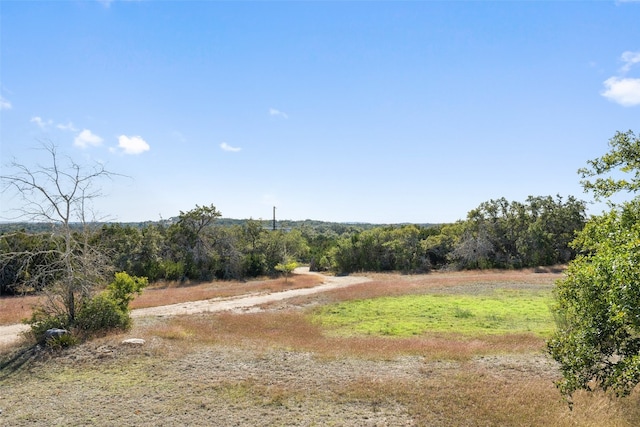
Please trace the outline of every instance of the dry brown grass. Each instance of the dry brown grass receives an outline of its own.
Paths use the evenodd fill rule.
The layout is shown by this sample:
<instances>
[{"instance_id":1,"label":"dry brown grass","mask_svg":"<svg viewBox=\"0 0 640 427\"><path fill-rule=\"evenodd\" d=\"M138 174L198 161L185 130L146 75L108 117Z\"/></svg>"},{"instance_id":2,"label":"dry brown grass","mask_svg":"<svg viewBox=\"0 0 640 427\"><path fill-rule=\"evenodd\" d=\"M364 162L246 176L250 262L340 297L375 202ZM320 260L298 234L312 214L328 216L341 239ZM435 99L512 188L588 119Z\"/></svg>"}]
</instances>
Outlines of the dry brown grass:
<instances>
[{"instance_id":1,"label":"dry brown grass","mask_svg":"<svg viewBox=\"0 0 640 427\"><path fill-rule=\"evenodd\" d=\"M30 317L33 310L33 307L41 302L41 298L36 296L17 296L15 297L4 297L0 298L0 325L14 324Z\"/></svg>"},{"instance_id":2,"label":"dry brown grass","mask_svg":"<svg viewBox=\"0 0 640 427\"><path fill-rule=\"evenodd\" d=\"M482 355L500 353L518 354L523 353L542 352L545 340L534 334L519 334L488 336L480 338L471 338L450 334L428 334L411 338L365 337L338 337L326 336L320 327L311 323L307 315L298 311L265 312L245 314L223 313L216 316L180 316L148 326L144 333L168 339L178 339L193 343L200 343L232 345L250 349L263 348L294 348L310 352L323 357L363 357L389 360L403 355L420 355L429 360L466 360Z\"/></svg>"},{"instance_id":3,"label":"dry brown grass","mask_svg":"<svg viewBox=\"0 0 640 427\"><path fill-rule=\"evenodd\" d=\"M135 329L129 334L102 338L57 356L53 364L42 358L3 377L0 369L0 407L5 410L0 419L18 427L37 424L80 425L252 425L257 426L286 425L393 426L560 426L626 427L640 425L640 392L625 399L614 399L602 393L576 393L572 412L553 385L559 374L557 366L544 355L544 340L527 334L469 338L448 334L433 334L401 339L373 337L327 337L319 326L311 323L306 310L284 305L277 310L243 314L225 313L175 317L137 319ZM478 293L490 285L551 285L559 273L518 272L475 274L470 272L419 276L377 275L373 282L306 298L305 305L384 294L439 292L443 287L458 292L462 287ZM118 344L126 335L146 338L147 344L140 348L127 348ZM62 414L52 409L64 406ZM100 405L84 405L88 400Z\"/></svg>"},{"instance_id":4,"label":"dry brown grass","mask_svg":"<svg viewBox=\"0 0 640 427\"><path fill-rule=\"evenodd\" d=\"M625 400L614 399L601 393L580 393L575 396L575 406L572 412L561 399L548 376L536 377L528 374L511 379L498 369L488 370L469 363L454 369L444 369L427 378L414 381L380 381L364 379L350 383L346 389L346 398L378 402L390 400L399 401L407 406L417 425L428 426L559 426L626 427L637 426L640 419L640 398L637 394Z\"/></svg>"}]
</instances>

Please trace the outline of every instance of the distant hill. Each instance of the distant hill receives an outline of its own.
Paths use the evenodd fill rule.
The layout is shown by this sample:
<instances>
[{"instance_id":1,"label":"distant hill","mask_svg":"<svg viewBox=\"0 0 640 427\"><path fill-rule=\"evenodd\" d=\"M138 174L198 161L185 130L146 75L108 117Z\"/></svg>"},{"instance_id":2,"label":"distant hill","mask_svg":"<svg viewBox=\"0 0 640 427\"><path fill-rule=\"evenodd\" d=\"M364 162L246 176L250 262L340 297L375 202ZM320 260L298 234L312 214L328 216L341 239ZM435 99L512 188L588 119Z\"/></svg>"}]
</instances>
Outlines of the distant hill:
<instances>
[{"instance_id":1,"label":"distant hill","mask_svg":"<svg viewBox=\"0 0 640 427\"><path fill-rule=\"evenodd\" d=\"M379 224L352 222L331 222L307 219L305 220L280 220L276 221L276 229L283 229L287 230L308 228L319 230L332 230L337 233L341 234L350 230L363 230L387 226L398 226L409 225L409 223L397 224ZM5 222L0 224L0 234L4 234L12 232L21 231L29 233L36 233L51 232L54 228L54 224L50 223L18 222ZM102 222L90 224L93 227L100 227L105 224L117 224L139 228L143 228L151 224L169 226L177 221L177 217L165 220L157 221L135 222ZM215 225L222 227L243 226L249 219L220 218L215 221ZM265 229L272 229L273 225L272 220L255 220L262 223ZM439 225L430 223L424 223L420 224L413 224L423 227L429 227ZM72 224L73 227L80 228L82 224Z\"/></svg>"}]
</instances>

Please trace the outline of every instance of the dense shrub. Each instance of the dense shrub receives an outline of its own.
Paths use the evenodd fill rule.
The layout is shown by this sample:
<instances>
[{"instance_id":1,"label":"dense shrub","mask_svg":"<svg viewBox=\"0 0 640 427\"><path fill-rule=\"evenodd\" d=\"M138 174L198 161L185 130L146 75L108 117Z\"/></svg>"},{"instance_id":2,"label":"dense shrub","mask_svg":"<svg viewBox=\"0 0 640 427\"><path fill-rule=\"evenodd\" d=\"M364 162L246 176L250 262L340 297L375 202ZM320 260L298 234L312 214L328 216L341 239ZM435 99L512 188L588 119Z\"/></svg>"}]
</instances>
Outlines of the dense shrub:
<instances>
[{"instance_id":1,"label":"dense shrub","mask_svg":"<svg viewBox=\"0 0 640 427\"><path fill-rule=\"evenodd\" d=\"M59 336L51 338L46 341L46 347L52 350L58 350L76 345L80 341L76 337L70 334L64 334Z\"/></svg>"},{"instance_id":2,"label":"dense shrub","mask_svg":"<svg viewBox=\"0 0 640 427\"><path fill-rule=\"evenodd\" d=\"M69 329L71 325L70 325L68 317L64 314L51 314L41 308L36 308L33 312L31 316L27 321L31 328L31 333L38 343L43 343L45 339L45 334L48 329Z\"/></svg>"},{"instance_id":3,"label":"dense shrub","mask_svg":"<svg viewBox=\"0 0 640 427\"><path fill-rule=\"evenodd\" d=\"M122 311L128 313L130 303L134 298L136 294L140 294L143 289L148 285L148 281L146 277L141 277L131 276L125 272L119 272L115 274L114 281L109 284L107 288L108 297L114 301L120 309Z\"/></svg>"},{"instance_id":4,"label":"dense shrub","mask_svg":"<svg viewBox=\"0 0 640 427\"><path fill-rule=\"evenodd\" d=\"M130 328L131 322L128 311L122 310L118 302L105 293L101 293L85 302L77 314L75 326L80 331L85 334L91 335L112 330L126 330Z\"/></svg>"},{"instance_id":5,"label":"dense shrub","mask_svg":"<svg viewBox=\"0 0 640 427\"><path fill-rule=\"evenodd\" d=\"M104 291L91 297L87 296L77 302L75 313L73 318L54 304L37 308L29 321L33 335L38 342L43 342L47 330L56 328L69 330L75 338L86 338L114 330L126 330L130 328L132 323L129 314L129 305L135 295L140 293L148 283L147 278L132 276L124 272L115 273L115 279L108 285ZM65 338L64 345L71 344L74 340Z\"/></svg>"}]
</instances>

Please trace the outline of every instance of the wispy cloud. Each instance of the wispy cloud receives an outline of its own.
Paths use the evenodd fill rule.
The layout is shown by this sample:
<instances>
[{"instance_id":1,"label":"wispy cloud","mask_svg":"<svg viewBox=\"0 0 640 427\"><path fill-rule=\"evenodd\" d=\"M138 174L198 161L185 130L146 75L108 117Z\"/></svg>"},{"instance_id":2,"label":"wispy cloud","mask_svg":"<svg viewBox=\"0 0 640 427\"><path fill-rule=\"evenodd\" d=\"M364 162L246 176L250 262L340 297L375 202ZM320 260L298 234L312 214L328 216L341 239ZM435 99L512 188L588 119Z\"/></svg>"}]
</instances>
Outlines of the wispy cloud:
<instances>
[{"instance_id":1,"label":"wispy cloud","mask_svg":"<svg viewBox=\"0 0 640 427\"><path fill-rule=\"evenodd\" d=\"M274 108L270 108L269 111L269 115L284 118L282 119L287 119L289 118L288 114L279 110Z\"/></svg>"},{"instance_id":2,"label":"wispy cloud","mask_svg":"<svg viewBox=\"0 0 640 427\"><path fill-rule=\"evenodd\" d=\"M150 150L150 146L142 137L138 136L130 136L122 135L118 137L118 148L120 148L124 154L135 155L145 152Z\"/></svg>"},{"instance_id":3,"label":"wispy cloud","mask_svg":"<svg viewBox=\"0 0 640 427\"><path fill-rule=\"evenodd\" d=\"M623 66L621 67L619 76L612 76L603 82L604 89L600 94L611 101L626 107L630 107L640 105L640 78L624 77L635 65L640 64L640 52L625 51L621 56Z\"/></svg>"},{"instance_id":4,"label":"wispy cloud","mask_svg":"<svg viewBox=\"0 0 640 427\"><path fill-rule=\"evenodd\" d=\"M234 147L225 142L224 142L220 144L220 148L224 151L231 152L237 152L241 151L241 148L239 147Z\"/></svg>"},{"instance_id":5,"label":"wispy cloud","mask_svg":"<svg viewBox=\"0 0 640 427\"><path fill-rule=\"evenodd\" d=\"M106 8L108 8L112 5L111 4L115 2L117 0L98 0L96 1L101 4ZM121 1L132 2L143 1L145 0L119 0Z\"/></svg>"},{"instance_id":6,"label":"wispy cloud","mask_svg":"<svg viewBox=\"0 0 640 427\"><path fill-rule=\"evenodd\" d=\"M36 116L32 118L31 118L30 122L35 123L39 128L44 129L53 124L53 121L50 119L46 121L41 118L42 117Z\"/></svg>"},{"instance_id":7,"label":"wispy cloud","mask_svg":"<svg viewBox=\"0 0 640 427\"><path fill-rule=\"evenodd\" d=\"M93 134L90 130L84 129L74 138L74 145L81 148L85 148L89 146L100 146L104 140L97 135Z\"/></svg>"},{"instance_id":8,"label":"wispy cloud","mask_svg":"<svg viewBox=\"0 0 640 427\"><path fill-rule=\"evenodd\" d=\"M67 124L57 124L56 127L57 128L61 130L66 131L77 132L78 130L79 129L75 128L72 122L68 122Z\"/></svg>"},{"instance_id":9,"label":"wispy cloud","mask_svg":"<svg viewBox=\"0 0 640 427\"><path fill-rule=\"evenodd\" d=\"M10 101L6 100L4 97L0 96L0 110L8 110L12 109L12 105Z\"/></svg>"},{"instance_id":10,"label":"wispy cloud","mask_svg":"<svg viewBox=\"0 0 640 427\"><path fill-rule=\"evenodd\" d=\"M79 130L74 126L72 122L68 122L67 124L60 123L56 124L52 119L45 120L38 116L35 116L29 121L35 124L42 129L46 129L51 127L55 125L56 128L60 130L65 131L78 132Z\"/></svg>"},{"instance_id":11,"label":"wispy cloud","mask_svg":"<svg viewBox=\"0 0 640 427\"><path fill-rule=\"evenodd\" d=\"M625 51L621 56L621 58L624 63L623 67L621 68L621 72L625 73L629 71L633 65L640 63L640 52Z\"/></svg>"},{"instance_id":12,"label":"wispy cloud","mask_svg":"<svg viewBox=\"0 0 640 427\"><path fill-rule=\"evenodd\" d=\"M113 0L96 0L101 4L106 8L109 8Z\"/></svg>"}]
</instances>

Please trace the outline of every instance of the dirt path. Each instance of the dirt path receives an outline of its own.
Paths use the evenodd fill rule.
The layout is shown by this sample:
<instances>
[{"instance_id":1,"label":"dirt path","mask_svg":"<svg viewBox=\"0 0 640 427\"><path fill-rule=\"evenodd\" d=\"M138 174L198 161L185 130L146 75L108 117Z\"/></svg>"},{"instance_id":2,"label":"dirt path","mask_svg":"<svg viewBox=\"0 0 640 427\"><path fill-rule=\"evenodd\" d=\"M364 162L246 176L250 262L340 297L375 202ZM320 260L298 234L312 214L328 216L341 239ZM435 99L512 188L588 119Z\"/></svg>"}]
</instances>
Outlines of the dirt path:
<instances>
[{"instance_id":1,"label":"dirt path","mask_svg":"<svg viewBox=\"0 0 640 427\"><path fill-rule=\"evenodd\" d=\"M295 270L295 274L316 274L322 276L324 280L322 284L311 288L304 288L266 294L256 294L227 298L217 298L206 300L181 303L163 306L132 310L131 318L150 317L158 317L201 313L208 312L218 312L230 310L247 310L257 305L286 299L294 297L313 294L366 282L372 280L366 277L356 276L327 276L309 272L308 267L301 267ZM20 339L20 334L30 328L26 325L17 324L13 325L0 326L0 346L13 343Z\"/></svg>"},{"instance_id":2,"label":"dirt path","mask_svg":"<svg viewBox=\"0 0 640 427\"><path fill-rule=\"evenodd\" d=\"M11 344L19 340L21 336L21 333L26 331L29 329L29 325L20 324L16 324L12 325L0 326L0 347L7 344Z\"/></svg>"}]
</instances>

